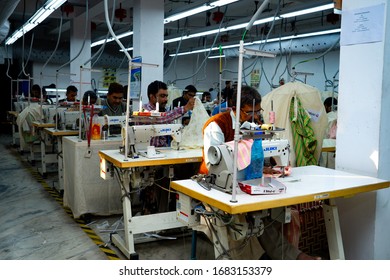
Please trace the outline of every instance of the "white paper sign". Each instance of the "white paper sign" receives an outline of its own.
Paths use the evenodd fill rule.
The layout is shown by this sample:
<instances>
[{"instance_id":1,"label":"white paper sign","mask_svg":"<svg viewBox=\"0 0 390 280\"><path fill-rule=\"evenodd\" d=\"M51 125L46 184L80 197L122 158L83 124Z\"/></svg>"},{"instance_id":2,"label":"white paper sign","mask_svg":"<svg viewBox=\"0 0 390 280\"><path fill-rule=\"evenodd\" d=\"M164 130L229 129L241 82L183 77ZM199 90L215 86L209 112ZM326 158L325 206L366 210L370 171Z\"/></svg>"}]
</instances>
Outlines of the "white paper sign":
<instances>
[{"instance_id":1,"label":"white paper sign","mask_svg":"<svg viewBox=\"0 0 390 280\"><path fill-rule=\"evenodd\" d=\"M377 5L358 9L350 10L343 11L342 15L341 34L341 46L359 44L379 42L383 40L384 26L384 22L385 4L384 3Z\"/></svg>"}]
</instances>

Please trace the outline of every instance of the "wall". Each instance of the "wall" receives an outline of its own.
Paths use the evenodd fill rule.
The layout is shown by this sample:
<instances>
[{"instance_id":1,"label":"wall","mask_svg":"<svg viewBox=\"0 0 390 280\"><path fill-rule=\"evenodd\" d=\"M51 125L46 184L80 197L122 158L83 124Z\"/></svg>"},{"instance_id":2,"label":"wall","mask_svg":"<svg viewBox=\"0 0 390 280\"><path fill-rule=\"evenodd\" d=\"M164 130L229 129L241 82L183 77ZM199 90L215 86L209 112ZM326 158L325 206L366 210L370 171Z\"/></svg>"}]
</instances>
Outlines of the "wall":
<instances>
[{"instance_id":1,"label":"wall","mask_svg":"<svg viewBox=\"0 0 390 280\"><path fill-rule=\"evenodd\" d=\"M201 67L196 76L192 74L198 70L204 55L198 57L194 56L180 56L164 76L165 82L175 82L176 87L183 88L189 84L193 84L201 91L216 87L219 82L219 59L207 59L206 66ZM321 91L325 91L326 80L332 81L334 76L338 77L339 63L339 50L329 52L325 55L324 60L320 59L313 59L322 54L302 54L292 55L290 59L290 65L294 66L298 63L307 60L311 61L299 64L295 67L297 72L309 72L315 75L306 77L306 83L311 85L317 88ZM251 84L251 78L250 74L253 69L261 70L260 86L257 88L263 96L272 90L271 85L277 85L282 76L286 82L292 79L285 70L287 65L285 55L282 59L278 56L275 58L265 58L262 64L258 60L257 62L253 59L244 59L245 77L246 83ZM224 58L222 63L223 67L222 82L224 88L224 80L237 80L238 58ZM304 81L305 77L300 75L296 78ZM326 90L332 91L331 87Z\"/></svg>"},{"instance_id":2,"label":"wall","mask_svg":"<svg viewBox=\"0 0 390 280\"><path fill-rule=\"evenodd\" d=\"M342 46L340 52L340 94L338 106L338 122L336 164L336 169L344 170L364 175L368 175L388 180L390 179L389 147L389 125L388 121L390 117L389 106L389 81L385 78L390 74L389 67L389 31L387 27L382 41L371 43ZM345 199L338 199L341 227L345 251L346 259L390 259L390 244L388 240L388 233L390 229L390 190L386 189L376 192L368 193ZM382 0L365 1L361 0L344 0L343 5L343 11L367 7L386 2ZM389 12L389 5L385 5L385 22Z\"/></svg>"}]
</instances>

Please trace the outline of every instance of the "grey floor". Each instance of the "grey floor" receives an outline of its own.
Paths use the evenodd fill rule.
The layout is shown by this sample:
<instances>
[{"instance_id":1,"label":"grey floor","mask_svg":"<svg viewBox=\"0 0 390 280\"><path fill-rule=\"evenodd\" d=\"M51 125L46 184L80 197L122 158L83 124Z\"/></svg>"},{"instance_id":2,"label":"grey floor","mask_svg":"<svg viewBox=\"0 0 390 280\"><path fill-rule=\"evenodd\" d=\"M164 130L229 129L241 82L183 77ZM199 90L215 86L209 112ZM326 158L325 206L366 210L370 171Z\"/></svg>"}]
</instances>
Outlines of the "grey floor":
<instances>
[{"instance_id":1,"label":"grey floor","mask_svg":"<svg viewBox=\"0 0 390 280\"><path fill-rule=\"evenodd\" d=\"M110 243L110 233L114 229L121 231L120 215L105 217L90 216L87 220L77 221L73 219L71 213L63 208L60 194L55 191L57 172L49 173L47 178L42 178L37 171L36 166L28 162L26 153L21 154L16 147L11 146L12 139L10 135L0 135L0 260L93 260L126 259L116 247ZM191 259L192 237L187 229L180 232L176 232L170 237L175 239L161 240L137 244L136 249L140 259L147 260L186 260ZM213 259L213 246L202 236L198 236L195 259Z\"/></svg>"}]
</instances>

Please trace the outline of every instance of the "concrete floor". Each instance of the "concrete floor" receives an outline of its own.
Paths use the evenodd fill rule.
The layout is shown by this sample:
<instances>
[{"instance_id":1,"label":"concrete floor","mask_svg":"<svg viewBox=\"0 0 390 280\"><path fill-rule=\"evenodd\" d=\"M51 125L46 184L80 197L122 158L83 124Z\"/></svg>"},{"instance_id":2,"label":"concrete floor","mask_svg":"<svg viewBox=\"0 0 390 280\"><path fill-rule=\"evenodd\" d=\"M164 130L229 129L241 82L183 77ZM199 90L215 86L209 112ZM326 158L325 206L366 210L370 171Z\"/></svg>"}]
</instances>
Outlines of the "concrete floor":
<instances>
[{"instance_id":1,"label":"concrete floor","mask_svg":"<svg viewBox=\"0 0 390 280\"><path fill-rule=\"evenodd\" d=\"M91 260L126 259L116 247L110 243L110 232L114 230L121 231L120 215L102 217L89 215L87 220L74 220L70 210L63 207L61 195L53 188L58 180L56 172L48 173L47 178L42 178L37 171L37 167L28 162L26 153L21 154L16 147L11 147L12 139L10 135L0 135L0 260ZM184 229L166 236L175 238L137 244L136 249L140 259L147 260L186 260L191 259L191 247L192 239L190 231ZM196 259L214 259L212 244L203 236L198 234L196 250Z\"/></svg>"}]
</instances>

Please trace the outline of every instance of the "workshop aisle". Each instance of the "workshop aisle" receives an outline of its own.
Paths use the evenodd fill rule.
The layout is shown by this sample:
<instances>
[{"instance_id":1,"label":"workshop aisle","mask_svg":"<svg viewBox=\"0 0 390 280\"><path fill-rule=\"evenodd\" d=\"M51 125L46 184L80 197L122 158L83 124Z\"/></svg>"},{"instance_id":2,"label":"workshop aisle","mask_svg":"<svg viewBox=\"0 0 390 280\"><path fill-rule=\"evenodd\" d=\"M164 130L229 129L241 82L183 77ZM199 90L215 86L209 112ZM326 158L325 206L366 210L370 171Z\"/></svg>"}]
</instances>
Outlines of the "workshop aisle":
<instances>
[{"instance_id":1,"label":"workshop aisle","mask_svg":"<svg viewBox=\"0 0 390 280\"><path fill-rule=\"evenodd\" d=\"M60 204L54 199L32 175L24 158L8 146L11 141L11 137L0 135L0 142L0 260L64 260L68 259L79 260L104 260L108 258L64 210Z\"/></svg>"},{"instance_id":2,"label":"workshop aisle","mask_svg":"<svg viewBox=\"0 0 390 280\"><path fill-rule=\"evenodd\" d=\"M91 260L126 259L122 254L110 241L110 233L113 228L123 234L123 224L117 222L121 220L121 215L115 215L104 217L90 215L87 224L82 220L74 220L70 209L64 209L62 205L62 199L53 187L58 179L57 173L50 173L46 179L42 179L37 171L37 167L30 164L26 159L26 154L22 155L14 148L10 146L12 139L10 135L0 135L0 260ZM136 245L136 250L141 260L186 260L191 259L191 248L192 240L188 234L171 239L148 242ZM211 243L201 236L197 239L196 259L213 259L214 253ZM156 240L153 236L150 240Z\"/></svg>"}]
</instances>

